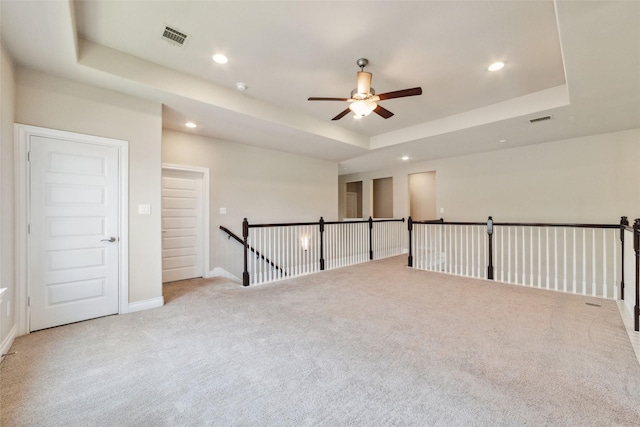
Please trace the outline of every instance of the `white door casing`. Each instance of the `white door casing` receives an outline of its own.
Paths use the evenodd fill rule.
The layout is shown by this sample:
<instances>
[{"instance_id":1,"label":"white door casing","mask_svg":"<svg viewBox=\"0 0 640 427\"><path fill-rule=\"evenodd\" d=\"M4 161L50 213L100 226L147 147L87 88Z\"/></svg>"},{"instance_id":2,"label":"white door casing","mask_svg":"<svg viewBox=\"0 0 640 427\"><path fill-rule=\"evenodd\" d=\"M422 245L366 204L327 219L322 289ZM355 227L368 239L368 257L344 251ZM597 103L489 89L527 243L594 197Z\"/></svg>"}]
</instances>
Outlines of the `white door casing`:
<instances>
[{"instance_id":1,"label":"white door casing","mask_svg":"<svg viewBox=\"0 0 640 427\"><path fill-rule=\"evenodd\" d=\"M165 164L162 173L162 225L163 283L198 277L207 277L209 258L208 196L209 187L208 183L209 169Z\"/></svg>"},{"instance_id":2,"label":"white door casing","mask_svg":"<svg viewBox=\"0 0 640 427\"><path fill-rule=\"evenodd\" d=\"M18 298L17 312L18 334L23 334L33 330L109 314L128 312L128 143L124 141L17 124L15 128L17 178L16 183L16 231ZM114 242L100 240L115 237Z\"/></svg>"}]
</instances>

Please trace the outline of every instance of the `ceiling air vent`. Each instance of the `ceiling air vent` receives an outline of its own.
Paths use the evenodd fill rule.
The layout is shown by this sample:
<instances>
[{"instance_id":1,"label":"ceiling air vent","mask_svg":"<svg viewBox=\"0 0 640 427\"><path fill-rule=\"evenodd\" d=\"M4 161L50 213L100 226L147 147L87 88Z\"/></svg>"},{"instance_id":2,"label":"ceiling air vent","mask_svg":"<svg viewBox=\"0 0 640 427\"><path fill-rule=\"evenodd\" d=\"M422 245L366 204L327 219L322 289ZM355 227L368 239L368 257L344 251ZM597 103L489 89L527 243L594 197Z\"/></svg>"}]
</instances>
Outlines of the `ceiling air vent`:
<instances>
[{"instance_id":1,"label":"ceiling air vent","mask_svg":"<svg viewBox=\"0 0 640 427\"><path fill-rule=\"evenodd\" d=\"M181 47L184 47L190 38L191 36L171 26L165 25L162 37L164 40L173 45Z\"/></svg>"},{"instance_id":2,"label":"ceiling air vent","mask_svg":"<svg viewBox=\"0 0 640 427\"><path fill-rule=\"evenodd\" d=\"M550 114L549 116L545 116L532 119L529 120L531 124L544 121L552 120L552 116Z\"/></svg>"}]
</instances>

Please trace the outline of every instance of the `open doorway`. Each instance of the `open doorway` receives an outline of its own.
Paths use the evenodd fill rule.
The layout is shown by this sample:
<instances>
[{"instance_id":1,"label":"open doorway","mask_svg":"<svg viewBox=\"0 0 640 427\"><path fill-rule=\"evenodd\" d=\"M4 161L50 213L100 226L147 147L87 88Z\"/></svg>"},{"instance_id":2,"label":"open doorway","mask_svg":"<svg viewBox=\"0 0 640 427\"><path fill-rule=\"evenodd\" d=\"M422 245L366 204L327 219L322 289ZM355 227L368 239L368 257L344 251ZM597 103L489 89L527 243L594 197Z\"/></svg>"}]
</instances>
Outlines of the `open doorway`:
<instances>
[{"instance_id":1,"label":"open doorway","mask_svg":"<svg viewBox=\"0 0 640 427\"><path fill-rule=\"evenodd\" d=\"M358 218L358 219L362 218L362 180L357 182L351 182L346 184L346 199L344 217L350 219Z\"/></svg>"},{"instance_id":2,"label":"open doorway","mask_svg":"<svg viewBox=\"0 0 640 427\"><path fill-rule=\"evenodd\" d=\"M393 218L393 178L390 177L376 179L372 180L373 218Z\"/></svg>"},{"instance_id":3,"label":"open doorway","mask_svg":"<svg viewBox=\"0 0 640 427\"><path fill-rule=\"evenodd\" d=\"M409 175L409 189L410 215L413 220L432 220L437 219L436 204L436 171L425 172L412 174Z\"/></svg>"}]
</instances>

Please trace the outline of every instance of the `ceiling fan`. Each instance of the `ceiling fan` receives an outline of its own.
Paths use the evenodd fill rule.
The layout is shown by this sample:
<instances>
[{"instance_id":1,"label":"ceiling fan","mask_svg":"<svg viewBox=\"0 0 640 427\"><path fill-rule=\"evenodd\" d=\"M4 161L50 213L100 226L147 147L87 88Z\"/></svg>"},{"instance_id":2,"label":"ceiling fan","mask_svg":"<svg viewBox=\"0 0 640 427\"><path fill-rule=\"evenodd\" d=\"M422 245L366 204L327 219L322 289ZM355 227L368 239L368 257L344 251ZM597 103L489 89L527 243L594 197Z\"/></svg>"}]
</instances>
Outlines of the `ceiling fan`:
<instances>
[{"instance_id":1,"label":"ceiling fan","mask_svg":"<svg viewBox=\"0 0 640 427\"><path fill-rule=\"evenodd\" d=\"M356 63L362 69L357 74L357 88L351 91L351 98L339 98L309 97L308 101L345 101L351 103L349 107L333 118L332 120L339 120L351 111L353 112L356 118L361 118L374 112L386 119L393 117L393 113L377 104L380 101L396 98L421 95L422 91L421 87L400 90L376 95L375 90L371 87L372 73L365 72L364 67L370 62L365 58L359 58Z\"/></svg>"}]
</instances>

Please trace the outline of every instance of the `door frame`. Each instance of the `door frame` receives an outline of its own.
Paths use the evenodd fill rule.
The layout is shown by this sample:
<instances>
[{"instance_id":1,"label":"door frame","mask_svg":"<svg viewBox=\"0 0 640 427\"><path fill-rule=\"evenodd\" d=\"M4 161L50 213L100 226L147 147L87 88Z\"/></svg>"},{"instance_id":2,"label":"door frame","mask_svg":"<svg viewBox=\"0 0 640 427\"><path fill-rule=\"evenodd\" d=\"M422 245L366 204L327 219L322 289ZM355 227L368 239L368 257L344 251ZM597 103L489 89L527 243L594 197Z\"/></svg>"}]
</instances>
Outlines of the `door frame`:
<instances>
[{"instance_id":1,"label":"door frame","mask_svg":"<svg viewBox=\"0 0 640 427\"><path fill-rule=\"evenodd\" d=\"M15 219L16 225L15 238L17 297L16 305L17 335L30 334L29 279L29 245L28 230L30 214L30 169L28 159L29 140L31 136L40 136L50 138L58 138L80 143L97 144L118 147L118 154L120 207L119 212L119 237L120 241L119 256L119 263L118 314L129 313L129 228L128 224L129 210L128 202L129 198L128 181L129 175L129 145L128 141L52 129L15 123L14 128L14 163L16 168L15 199Z\"/></svg>"},{"instance_id":2,"label":"door frame","mask_svg":"<svg viewBox=\"0 0 640 427\"><path fill-rule=\"evenodd\" d=\"M201 196L202 200L202 231L204 236L201 249L202 253L202 262L201 270L202 278L211 277L209 268L210 262L210 246L211 242L210 229L210 207L209 203L210 197L210 168L167 163L162 163L162 172L166 171L190 172L202 175L202 192Z\"/></svg>"}]
</instances>

